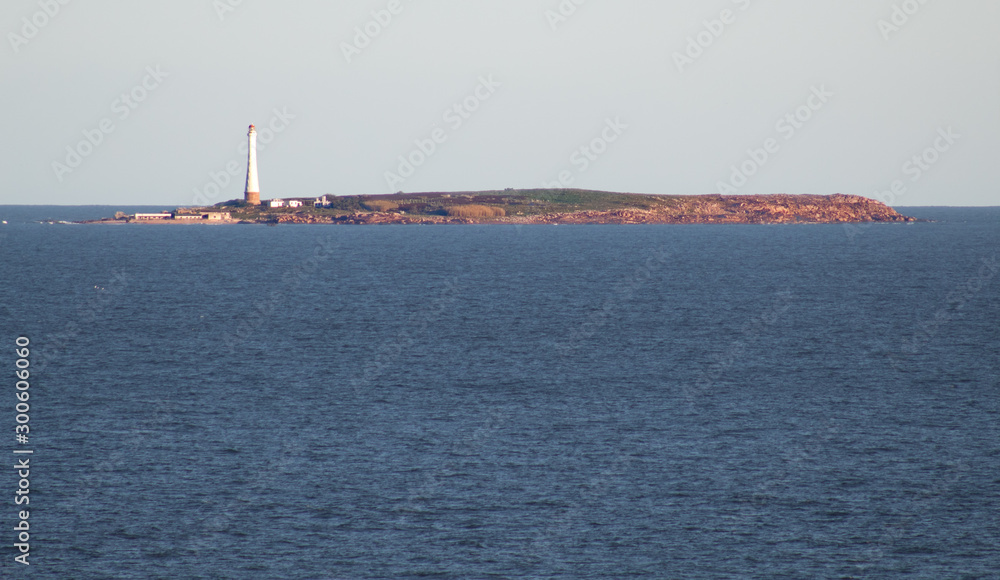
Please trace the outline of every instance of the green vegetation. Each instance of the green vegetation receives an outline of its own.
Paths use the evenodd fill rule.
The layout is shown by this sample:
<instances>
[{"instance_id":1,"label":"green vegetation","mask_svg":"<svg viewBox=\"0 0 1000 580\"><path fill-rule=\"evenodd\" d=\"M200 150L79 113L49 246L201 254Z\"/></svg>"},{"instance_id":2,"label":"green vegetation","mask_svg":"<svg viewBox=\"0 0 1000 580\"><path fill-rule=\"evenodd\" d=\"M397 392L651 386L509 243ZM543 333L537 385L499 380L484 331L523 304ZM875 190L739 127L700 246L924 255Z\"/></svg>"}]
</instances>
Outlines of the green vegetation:
<instances>
[{"instance_id":1,"label":"green vegetation","mask_svg":"<svg viewBox=\"0 0 1000 580\"><path fill-rule=\"evenodd\" d=\"M462 206L483 206L498 210L493 217L510 216L525 216L582 211L605 211L619 209L652 209L678 206L681 200L691 196L670 196L614 193L598 191L573 189L535 189L521 190L507 189L489 191L441 193L400 193L388 195L336 197L337 209L344 211L363 211L367 208L374 208L379 201L396 204L396 208L382 211L396 211L416 216L423 215L457 216L474 215L480 218L482 210L462 210Z\"/></svg>"},{"instance_id":2,"label":"green vegetation","mask_svg":"<svg viewBox=\"0 0 1000 580\"><path fill-rule=\"evenodd\" d=\"M248 205L241 199L217 204L214 209L229 212L234 220L256 223L350 223L354 224L391 223L464 223L465 219L483 221L514 221L521 223L776 223L796 222L912 221L880 203L859 196L777 195L731 196L709 195L664 195L620 193L575 189L507 189L475 192L452 192L400 193L383 195L326 196L327 207L314 207L312 198L283 198L301 200L304 206L275 208ZM186 211L206 211L214 208L190 208ZM585 215L572 215L580 212L592 212Z\"/></svg>"},{"instance_id":3,"label":"green vegetation","mask_svg":"<svg viewBox=\"0 0 1000 580\"><path fill-rule=\"evenodd\" d=\"M583 211L603 211L621 209L651 209L682 206L687 196L669 196L615 193L574 189L535 189L521 190L507 189L490 191L442 193L433 192L405 194L337 196L327 195L332 205L324 208L313 208L310 202L300 208L270 208L248 205L242 200L234 200L217 204L217 208L232 212L233 219L253 221L264 221L282 214L308 214L320 216L336 216L353 215L373 212L406 214L412 216L445 216L481 218L499 218L507 216L526 216Z\"/></svg>"},{"instance_id":4,"label":"green vegetation","mask_svg":"<svg viewBox=\"0 0 1000 580\"><path fill-rule=\"evenodd\" d=\"M391 201L380 199L372 199L370 200L366 200L361 203L362 207L371 211L380 212L389 212L398 209L398 204Z\"/></svg>"},{"instance_id":5,"label":"green vegetation","mask_svg":"<svg viewBox=\"0 0 1000 580\"><path fill-rule=\"evenodd\" d=\"M505 217L507 212L502 208L493 207L478 205L458 205L446 209L447 215L454 217L491 218Z\"/></svg>"},{"instance_id":6,"label":"green vegetation","mask_svg":"<svg viewBox=\"0 0 1000 580\"><path fill-rule=\"evenodd\" d=\"M781 215L787 214L788 196L752 196L729 198L717 195L664 195L621 193L576 189L507 189L475 192L450 192L402 193L379 195L327 196L331 203L327 207L317 208L312 205L313 198L299 198L307 203L301 208L272 208L248 206L241 199L217 205L229 211L235 219L258 222L277 221L291 215L307 219L339 218L377 214L410 218L434 216L470 218L484 220L570 214L578 212L613 212L619 210L650 210L662 215L716 220L717 216L753 213L751 220L771 220L771 207L782 207ZM795 204L807 204L801 208L808 213L813 210L809 204L827 204L829 200L815 196L793 197Z\"/></svg>"}]
</instances>

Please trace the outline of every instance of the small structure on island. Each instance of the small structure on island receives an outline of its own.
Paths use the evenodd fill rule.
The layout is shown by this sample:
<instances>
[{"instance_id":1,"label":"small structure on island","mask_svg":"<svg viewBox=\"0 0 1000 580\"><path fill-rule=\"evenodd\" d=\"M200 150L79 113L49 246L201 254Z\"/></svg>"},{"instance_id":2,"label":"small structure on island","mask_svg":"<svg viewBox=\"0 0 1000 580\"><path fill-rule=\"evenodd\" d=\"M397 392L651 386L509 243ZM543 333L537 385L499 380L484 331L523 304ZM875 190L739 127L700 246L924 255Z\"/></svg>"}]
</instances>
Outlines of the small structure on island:
<instances>
[{"instance_id":1,"label":"small structure on island","mask_svg":"<svg viewBox=\"0 0 1000 580\"><path fill-rule=\"evenodd\" d=\"M289 208L298 208L302 206L303 202L299 200L288 200L287 204Z\"/></svg>"},{"instance_id":2,"label":"small structure on island","mask_svg":"<svg viewBox=\"0 0 1000 580\"><path fill-rule=\"evenodd\" d=\"M327 196L325 195L320 198L314 199L314 207L318 208L322 208L329 207L331 204Z\"/></svg>"},{"instance_id":3,"label":"small structure on island","mask_svg":"<svg viewBox=\"0 0 1000 580\"><path fill-rule=\"evenodd\" d=\"M256 132L255 127L252 123L249 128L248 137L248 154L247 173L245 191L245 202L250 205L260 206L260 190L258 180L256 149Z\"/></svg>"},{"instance_id":4,"label":"small structure on island","mask_svg":"<svg viewBox=\"0 0 1000 580\"><path fill-rule=\"evenodd\" d=\"M285 206L285 204L284 200L278 199L273 199L268 201L268 207L273 208L281 208Z\"/></svg>"},{"instance_id":5,"label":"small structure on island","mask_svg":"<svg viewBox=\"0 0 1000 580\"><path fill-rule=\"evenodd\" d=\"M167 220L176 221L198 221L202 220L213 221L229 221L232 219L231 212L214 211L206 212L192 212L189 210L182 210L169 213L165 212L159 213L137 213L131 216L123 215L125 219L129 219L137 221L163 221ZM116 214L116 219L120 219Z\"/></svg>"}]
</instances>

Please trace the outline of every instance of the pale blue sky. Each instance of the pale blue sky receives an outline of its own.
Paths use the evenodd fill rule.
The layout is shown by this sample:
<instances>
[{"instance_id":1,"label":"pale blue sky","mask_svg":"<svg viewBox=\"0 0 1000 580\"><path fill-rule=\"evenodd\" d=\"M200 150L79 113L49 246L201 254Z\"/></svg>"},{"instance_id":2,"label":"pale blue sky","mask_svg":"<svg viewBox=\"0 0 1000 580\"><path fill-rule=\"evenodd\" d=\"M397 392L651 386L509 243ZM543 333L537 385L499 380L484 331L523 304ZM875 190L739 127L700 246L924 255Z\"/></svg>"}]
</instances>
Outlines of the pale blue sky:
<instances>
[{"instance_id":1,"label":"pale blue sky","mask_svg":"<svg viewBox=\"0 0 1000 580\"><path fill-rule=\"evenodd\" d=\"M903 0L586 0L578 6L571 0L380 0L348 2L249 0L175 0L168 2L6 0L0 26L5 38L0 60L6 138L0 142L0 204L190 204L241 197L246 163L238 148L250 123L279 130L259 151L261 197L541 187L563 182L573 187L649 193L849 193L878 198L877 191L897 190L882 199L896 205L1000 205L994 170L1000 155L1000 4L992 0L929 1ZM344 50L364 27L382 30L364 47ZM375 25L373 13L397 8L388 26ZM418 162L411 176L400 155ZM570 15L560 22L551 17L561 8ZM131 93L139 102L126 103L120 96Z\"/></svg>"}]
</instances>

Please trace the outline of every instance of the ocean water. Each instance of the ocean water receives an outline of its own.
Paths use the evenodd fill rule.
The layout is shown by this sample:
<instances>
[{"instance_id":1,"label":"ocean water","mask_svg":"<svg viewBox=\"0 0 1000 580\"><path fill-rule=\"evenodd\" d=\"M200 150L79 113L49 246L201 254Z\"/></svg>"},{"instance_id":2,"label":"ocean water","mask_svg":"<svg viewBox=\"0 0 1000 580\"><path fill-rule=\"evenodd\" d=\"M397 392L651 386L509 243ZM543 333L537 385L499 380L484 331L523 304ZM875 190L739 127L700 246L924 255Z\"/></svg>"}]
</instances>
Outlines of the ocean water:
<instances>
[{"instance_id":1,"label":"ocean water","mask_svg":"<svg viewBox=\"0 0 1000 580\"><path fill-rule=\"evenodd\" d=\"M903 213L935 221L912 224L741 226L87 226L43 223L108 215L109 208L0 207L0 360L8 452L31 447L30 567L15 563L17 471L2 474L2 578L127 578L342 579L365 578L999 578L1000 559L1000 208L903 208ZM31 339L30 444L15 442L14 341L20 334Z\"/></svg>"}]
</instances>

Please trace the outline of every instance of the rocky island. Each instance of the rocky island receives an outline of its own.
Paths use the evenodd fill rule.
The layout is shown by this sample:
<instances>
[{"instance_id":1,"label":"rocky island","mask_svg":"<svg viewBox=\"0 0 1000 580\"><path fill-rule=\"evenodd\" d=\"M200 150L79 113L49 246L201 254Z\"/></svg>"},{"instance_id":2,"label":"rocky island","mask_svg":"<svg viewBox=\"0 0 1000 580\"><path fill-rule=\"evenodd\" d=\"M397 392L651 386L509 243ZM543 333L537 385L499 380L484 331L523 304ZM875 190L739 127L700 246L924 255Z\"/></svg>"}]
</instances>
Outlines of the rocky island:
<instances>
[{"instance_id":1,"label":"rocky island","mask_svg":"<svg viewBox=\"0 0 1000 580\"><path fill-rule=\"evenodd\" d=\"M909 222L918 220L900 214L885 204L865 197L839 194L833 195L665 195L618 193L571 189L546 189L524 190L507 189L502 191L336 196L266 200L260 205L251 205L243 200L224 202L211 207L180 208L171 213L126 215L119 212L116 217L89 223L126 222L305 224L757 224L812 223Z\"/></svg>"}]
</instances>

